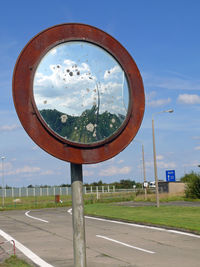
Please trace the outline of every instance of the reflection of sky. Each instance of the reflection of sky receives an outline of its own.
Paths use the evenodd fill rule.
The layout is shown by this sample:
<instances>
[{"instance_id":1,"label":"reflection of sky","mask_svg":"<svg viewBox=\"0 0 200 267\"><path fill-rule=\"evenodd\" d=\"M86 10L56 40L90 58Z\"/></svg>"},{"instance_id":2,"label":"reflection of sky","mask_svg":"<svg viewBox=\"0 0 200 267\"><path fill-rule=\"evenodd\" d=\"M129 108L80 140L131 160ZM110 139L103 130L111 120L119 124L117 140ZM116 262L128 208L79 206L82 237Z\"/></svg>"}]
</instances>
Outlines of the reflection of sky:
<instances>
[{"instance_id":1,"label":"reflection of sky","mask_svg":"<svg viewBox=\"0 0 200 267\"><path fill-rule=\"evenodd\" d=\"M50 50L40 63L37 69L34 80L34 96L38 109L56 109L64 113L72 115L80 115L85 109L89 109L94 105L99 105L99 109L100 113L107 111L111 113L127 115L126 114L128 103L128 89L127 82L122 69L116 60L104 50L99 47L86 42L68 42L60 45Z\"/></svg>"}]
</instances>

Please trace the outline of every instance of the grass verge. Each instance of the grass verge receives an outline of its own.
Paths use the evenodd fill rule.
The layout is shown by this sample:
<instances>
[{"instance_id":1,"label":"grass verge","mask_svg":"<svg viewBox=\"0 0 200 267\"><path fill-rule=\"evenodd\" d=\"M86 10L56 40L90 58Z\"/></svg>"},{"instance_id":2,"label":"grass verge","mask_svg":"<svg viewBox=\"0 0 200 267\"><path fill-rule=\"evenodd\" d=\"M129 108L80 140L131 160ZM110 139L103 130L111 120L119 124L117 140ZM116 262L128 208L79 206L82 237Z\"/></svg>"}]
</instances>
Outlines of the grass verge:
<instances>
[{"instance_id":1,"label":"grass verge","mask_svg":"<svg viewBox=\"0 0 200 267\"><path fill-rule=\"evenodd\" d=\"M158 208L153 206L143 207L114 206L111 204L96 203L91 205L85 205L85 214L120 220L145 224L149 224L168 227L182 230L189 231L200 234L200 207L192 207L170 206L162 206Z\"/></svg>"},{"instance_id":2,"label":"grass verge","mask_svg":"<svg viewBox=\"0 0 200 267\"><path fill-rule=\"evenodd\" d=\"M7 259L2 263L1 262L0 267L30 267L32 266L28 264L23 260L22 260L15 256L11 256L11 257Z\"/></svg>"}]
</instances>

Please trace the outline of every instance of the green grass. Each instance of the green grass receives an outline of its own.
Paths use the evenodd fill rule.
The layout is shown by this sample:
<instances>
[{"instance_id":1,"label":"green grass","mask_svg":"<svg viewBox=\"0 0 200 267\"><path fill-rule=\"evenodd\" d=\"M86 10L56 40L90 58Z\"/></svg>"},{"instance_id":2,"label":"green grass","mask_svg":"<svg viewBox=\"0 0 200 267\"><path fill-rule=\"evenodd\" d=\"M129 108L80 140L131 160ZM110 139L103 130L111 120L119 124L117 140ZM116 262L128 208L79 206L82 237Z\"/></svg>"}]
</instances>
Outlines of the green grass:
<instances>
[{"instance_id":1,"label":"green grass","mask_svg":"<svg viewBox=\"0 0 200 267\"><path fill-rule=\"evenodd\" d=\"M5 198L5 202L4 207L2 207L0 202L0 211L9 210L14 210L18 209L18 210L39 209L44 208L59 207L72 206L71 195L65 196L67 195L62 195L64 196L59 196L63 203L55 203L55 197L53 196L48 196L26 197L17 197L17 199L21 199L19 203L13 203L14 199L12 198ZM88 194L84 195L84 203L86 204L90 204L98 202L108 203L113 202L129 201L134 200L135 196L135 193L130 193L125 192L121 193L114 193L116 194L109 193L99 194L99 198L97 201L97 197L96 194Z\"/></svg>"},{"instance_id":2,"label":"green grass","mask_svg":"<svg viewBox=\"0 0 200 267\"><path fill-rule=\"evenodd\" d=\"M85 214L99 216L114 219L125 220L125 221L156 225L159 226L164 226L192 231L200 234L200 207L191 207L169 206L162 206L158 208L154 206L143 207L139 207L115 206L111 204L106 204L98 203L91 205L85 205Z\"/></svg>"},{"instance_id":3,"label":"green grass","mask_svg":"<svg viewBox=\"0 0 200 267\"><path fill-rule=\"evenodd\" d=\"M0 211L6 210L21 209L21 210L36 209L56 207L72 206L71 195L61 195L60 198L62 201L62 203L55 203L55 196L48 196L26 197L17 197L20 201L20 203L14 203L14 199L10 197L10 198L5 197L5 204L3 208L0 201ZM84 195L84 204L105 203L119 202L130 201L145 201L144 194L137 194L133 192L120 192L116 193L99 193L99 197L98 201L96 193ZM195 200L186 199L183 194L181 195L160 194L160 202L181 201L193 201ZM155 194L147 194L147 201L154 203L156 202Z\"/></svg>"},{"instance_id":4,"label":"green grass","mask_svg":"<svg viewBox=\"0 0 200 267\"><path fill-rule=\"evenodd\" d=\"M7 259L2 263L1 262L0 267L31 267L31 265L27 264L25 261L20 259L15 256L11 256L11 257Z\"/></svg>"},{"instance_id":5,"label":"green grass","mask_svg":"<svg viewBox=\"0 0 200 267\"><path fill-rule=\"evenodd\" d=\"M11 210L15 209L21 210L28 209L32 209L49 208L54 207L71 206L71 196L61 196L60 199L64 202L60 203L55 203L55 197L53 196L38 196L36 197L18 197L16 198L21 200L20 201L19 203L14 203L14 199L12 198L5 198L5 202L4 207L0 206L0 211L7 210Z\"/></svg>"}]
</instances>

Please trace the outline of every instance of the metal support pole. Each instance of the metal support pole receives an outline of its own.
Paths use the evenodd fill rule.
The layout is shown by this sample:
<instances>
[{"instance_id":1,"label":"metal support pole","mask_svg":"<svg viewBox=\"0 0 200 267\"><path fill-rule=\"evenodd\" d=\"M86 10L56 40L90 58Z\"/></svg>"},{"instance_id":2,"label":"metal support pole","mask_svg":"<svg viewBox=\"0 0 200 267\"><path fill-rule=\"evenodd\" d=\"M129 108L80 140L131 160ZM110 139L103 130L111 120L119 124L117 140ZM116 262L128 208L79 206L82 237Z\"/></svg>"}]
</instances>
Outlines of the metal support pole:
<instances>
[{"instance_id":1,"label":"metal support pole","mask_svg":"<svg viewBox=\"0 0 200 267\"><path fill-rule=\"evenodd\" d=\"M71 163L71 177L72 199L72 209L73 231L73 236L74 258L74 267L86 267L86 251L85 230L84 208L83 197L83 181L82 166L81 164L77 164Z\"/></svg>"},{"instance_id":2,"label":"metal support pole","mask_svg":"<svg viewBox=\"0 0 200 267\"><path fill-rule=\"evenodd\" d=\"M96 191L97 201L99 199L98 186L96 186Z\"/></svg>"},{"instance_id":3,"label":"metal support pole","mask_svg":"<svg viewBox=\"0 0 200 267\"><path fill-rule=\"evenodd\" d=\"M143 165L143 169L144 183L146 183L146 175L145 166L144 151L144 146L142 143L142 153ZM145 200L147 200L147 188L146 187L144 188L145 194Z\"/></svg>"},{"instance_id":4,"label":"metal support pole","mask_svg":"<svg viewBox=\"0 0 200 267\"><path fill-rule=\"evenodd\" d=\"M5 157L1 157L2 163L2 207L4 207L5 202L4 197L5 199L4 192L4 164L3 159L4 161Z\"/></svg>"},{"instance_id":5,"label":"metal support pole","mask_svg":"<svg viewBox=\"0 0 200 267\"><path fill-rule=\"evenodd\" d=\"M155 140L154 125L154 120L152 117L152 127L153 143L153 147L154 163L154 171L155 177L156 193L156 204L158 208L160 206L159 199L159 194L158 183L157 170L156 155Z\"/></svg>"}]
</instances>

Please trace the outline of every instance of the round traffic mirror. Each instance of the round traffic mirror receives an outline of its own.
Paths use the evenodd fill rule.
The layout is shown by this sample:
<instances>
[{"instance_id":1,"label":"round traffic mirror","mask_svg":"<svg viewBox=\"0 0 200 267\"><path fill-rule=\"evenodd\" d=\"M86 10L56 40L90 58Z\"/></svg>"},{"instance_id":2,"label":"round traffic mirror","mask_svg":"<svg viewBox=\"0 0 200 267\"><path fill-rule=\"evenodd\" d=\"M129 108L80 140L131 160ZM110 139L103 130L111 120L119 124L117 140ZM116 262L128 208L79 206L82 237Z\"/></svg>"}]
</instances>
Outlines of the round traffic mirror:
<instances>
[{"instance_id":1,"label":"round traffic mirror","mask_svg":"<svg viewBox=\"0 0 200 267\"><path fill-rule=\"evenodd\" d=\"M81 144L98 144L104 142L109 138L115 136L123 126L127 115L129 100L129 91L126 76L123 69L114 57L109 53L100 47L85 41L65 42L52 48L43 57L38 65L34 76L33 87L33 92L35 104L45 126L54 132L54 134L63 139L78 145Z\"/></svg>"},{"instance_id":2,"label":"round traffic mirror","mask_svg":"<svg viewBox=\"0 0 200 267\"><path fill-rule=\"evenodd\" d=\"M74 163L81 164L97 163L113 157L125 148L135 136L141 124L144 112L144 90L141 75L133 59L124 47L115 39L103 31L94 27L83 24L70 23L55 26L45 30L34 37L23 49L17 61L13 76L13 96L16 109L22 125L34 142L47 152L60 159Z\"/></svg>"}]
</instances>

